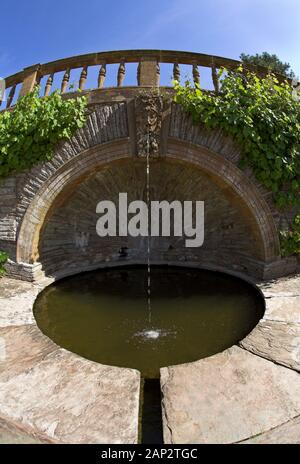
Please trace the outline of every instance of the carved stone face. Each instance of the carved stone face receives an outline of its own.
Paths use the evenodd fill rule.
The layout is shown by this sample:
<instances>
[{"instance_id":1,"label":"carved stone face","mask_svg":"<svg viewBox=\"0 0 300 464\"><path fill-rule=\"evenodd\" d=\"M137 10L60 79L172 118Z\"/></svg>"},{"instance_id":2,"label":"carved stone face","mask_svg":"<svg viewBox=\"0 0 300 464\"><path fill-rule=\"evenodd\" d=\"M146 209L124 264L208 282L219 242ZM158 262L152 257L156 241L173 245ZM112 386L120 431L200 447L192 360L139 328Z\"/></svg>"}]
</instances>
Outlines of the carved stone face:
<instances>
[{"instance_id":1,"label":"carved stone face","mask_svg":"<svg viewBox=\"0 0 300 464\"><path fill-rule=\"evenodd\" d=\"M160 144L160 135L162 123L162 116L163 104L162 97L150 95L139 95L135 101L137 140L137 155L140 157L155 157L159 156Z\"/></svg>"}]
</instances>

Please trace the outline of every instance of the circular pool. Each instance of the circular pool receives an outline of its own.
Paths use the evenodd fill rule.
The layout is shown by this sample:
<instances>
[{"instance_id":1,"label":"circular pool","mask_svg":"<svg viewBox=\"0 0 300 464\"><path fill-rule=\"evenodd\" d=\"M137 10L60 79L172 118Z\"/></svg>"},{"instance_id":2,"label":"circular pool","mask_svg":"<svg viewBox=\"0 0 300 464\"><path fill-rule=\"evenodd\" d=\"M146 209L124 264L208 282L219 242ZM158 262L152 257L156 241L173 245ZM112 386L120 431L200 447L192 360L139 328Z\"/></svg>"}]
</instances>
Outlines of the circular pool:
<instances>
[{"instance_id":1,"label":"circular pool","mask_svg":"<svg viewBox=\"0 0 300 464\"><path fill-rule=\"evenodd\" d=\"M70 277L53 284L42 292L35 302L34 313L38 325L42 332L59 345L88 359L105 364L138 369L144 378L158 378L160 367L193 361L209 356L228 348L242 339L252 330L264 313L264 300L258 290L247 282L232 276L216 272L188 268L170 267L151 267L151 294L150 305L147 297L148 275L146 267L123 267L95 271Z\"/></svg>"}]
</instances>

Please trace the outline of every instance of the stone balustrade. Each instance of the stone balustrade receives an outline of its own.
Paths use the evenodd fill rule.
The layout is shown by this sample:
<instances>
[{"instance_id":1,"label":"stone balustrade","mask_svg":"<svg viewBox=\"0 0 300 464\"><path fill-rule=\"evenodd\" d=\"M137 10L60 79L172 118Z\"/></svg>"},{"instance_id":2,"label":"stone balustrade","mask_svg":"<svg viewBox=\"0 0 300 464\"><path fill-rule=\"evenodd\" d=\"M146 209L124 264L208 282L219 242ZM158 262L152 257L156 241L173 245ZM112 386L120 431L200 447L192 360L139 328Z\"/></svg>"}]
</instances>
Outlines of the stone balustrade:
<instances>
[{"instance_id":1,"label":"stone balustrade","mask_svg":"<svg viewBox=\"0 0 300 464\"><path fill-rule=\"evenodd\" d=\"M107 66L112 65L118 65L116 80L116 86L120 87L124 85L127 64L136 63L136 85L143 87L160 87L160 65L167 63L173 67L172 75L174 80L180 81L182 73L182 65L189 65L194 83L201 85L201 68L210 68L212 83L215 91L219 90L219 83L217 70L221 68L235 69L241 64L239 61L217 56L190 52L154 50L122 50L79 55L42 64L36 64L26 68L15 74L5 78L6 96L6 101L0 102L0 109L10 108L19 97L29 92L44 79L41 96L48 96L52 90L60 90L63 94L70 91L84 90L87 83L88 74L91 69L97 69L97 77L92 87L102 89L105 85L107 74ZM243 67L260 75L266 75L268 69L258 66L247 65ZM74 70L81 70L79 77L75 85L69 85ZM60 85L54 86L54 79L58 75L61 80ZM282 80L283 76L277 76Z\"/></svg>"}]
</instances>

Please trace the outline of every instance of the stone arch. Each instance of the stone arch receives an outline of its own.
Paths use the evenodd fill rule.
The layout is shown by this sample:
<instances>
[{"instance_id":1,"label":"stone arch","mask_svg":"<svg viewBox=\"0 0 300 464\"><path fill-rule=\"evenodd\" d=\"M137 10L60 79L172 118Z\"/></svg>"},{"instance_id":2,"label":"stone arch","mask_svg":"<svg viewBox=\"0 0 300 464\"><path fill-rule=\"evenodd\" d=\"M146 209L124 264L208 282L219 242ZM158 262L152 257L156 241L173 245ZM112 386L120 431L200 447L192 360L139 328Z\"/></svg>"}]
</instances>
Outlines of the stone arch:
<instances>
[{"instance_id":1,"label":"stone arch","mask_svg":"<svg viewBox=\"0 0 300 464\"><path fill-rule=\"evenodd\" d=\"M278 235L271 209L257 188L249 178L234 164L218 154L206 148L179 140L175 139L170 139L168 145L168 157L179 160L185 160L214 175L225 182L229 188L233 189L242 200L257 224L264 250L264 258L265 262L270 262L276 259L280 256L280 248Z\"/></svg>"},{"instance_id":2,"label":"stone arch","mask_svg":"<svg viewBox=\"0 0 300 464\"><path fill-rule=\"evenodd\" d=\"M109 142L83 151L77 156L72 158L56 170L54 174L43 184L35 194L32 200L28 206L20 225L17 243L17 262L28 263L30 264L36 261L38 254L39 233L42 228L45 219L52 207L56 199L64 190L81 182L92 171L96 168L99 169L106 164L116 160L120 160L128 158L130 152L128 140L122 141Z\"/></svg>"},{"instance_id":3,"label":"stone arch","mask_svg":"<svg viewBox=\"0 0 300 464\"><path fill-rule=\"evenodd\" d=\"M26 211L20 226L17 244L17 261L30 264L38 261L38 249L41 230L46 219L62 194L67 195L67 191L78 185L92 173L111 163L128 159L134 159L131 154L129 140L125 139L98 145L83 151L60 166L44 183L35 194ZM267 264L279 258L279 243L275 224L269 207L257 189L241 170L223 157L205 148L188 143L173 139L169 139L168 148L165 158L188 163L211 175L226 188L232 190L244 205L249 215L253 218L260 240L262 251L262 261Z\"/></svg>"},{"instance_id":4,"label":"stone arch","mask_svg":"<svg viewBox=\"0 0 300 464\"><path fill-rule=\"evenodd\" d=\"M78 159L81 154L94 149L98 150L99 147L104 146L111 142L125 141L129 141L129 135L127 109L125 102L116 102L108 104L108 103L103 104L89 105L89 113L85 126L78 130L70 140L65 141L58 145L52 160L45 163L36 165L29 171L19 175L17 179L18 189L18 199L16 207L16 223L19 230L25 214L32 202L36 201L36 197L50 179L54 178L59 169L64 168L71 160ZM130 152L128 146L128 153Z\"/></svg>"}]
</instances>

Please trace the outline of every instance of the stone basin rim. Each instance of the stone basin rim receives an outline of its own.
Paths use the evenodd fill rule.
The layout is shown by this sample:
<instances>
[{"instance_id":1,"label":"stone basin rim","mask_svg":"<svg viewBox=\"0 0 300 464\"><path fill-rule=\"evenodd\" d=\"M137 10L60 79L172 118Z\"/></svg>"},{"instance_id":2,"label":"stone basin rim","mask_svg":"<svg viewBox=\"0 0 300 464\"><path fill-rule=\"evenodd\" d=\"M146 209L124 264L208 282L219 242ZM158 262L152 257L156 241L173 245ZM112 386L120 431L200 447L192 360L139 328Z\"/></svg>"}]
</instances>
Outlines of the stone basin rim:
<instances>
[{"instance_id":1,"label":"stone basin rim","mask_svg":"<svg viewBox=\"0 0 300 464\"><path fill-rule=\"evenodd\" d=\"M223 274L228 275L245 282L251 286L261 298L263 314L262 318L260 320L264 319L266 308L266 302L263 290L257 285L258 281L246 274L229 270L220 266L203 266L190 262L179 263L178 261L154 261L150 264L155 267L186 268L215 272L219 274ZM36 299L46 288L62 280L94 271L99 270L107 270L138 267L145 267L145 262L141 260L135 260L121 261L120 262L116 261L99 265L91 266L87 269L81 271L75 270L72 272L69 268L65 274L63 271L52 277L44 278L37 282L38 285L42 283L43 285L40 289L35 298L32 305L32 314ZM138 369L126 367L122 367L115 365L104 364L96 361L93 361L58 345L39 328L37 324L34 315L34 323L40 332L59 348L78 356L88 362L95 362L102 366L121 369L127 369L138 372L141 376L141 373ZM203 359L207 359L220 353L227 351L230 347L229 348L210 356L187 362L168 366L164 366L159 369L167 369L170 367L178 367L193 363L197 363ZM232 346L238 346L249 334L244 338ZM259 322L256 325L252 330L254 330Z\"/></svg>"}]
</instances>

